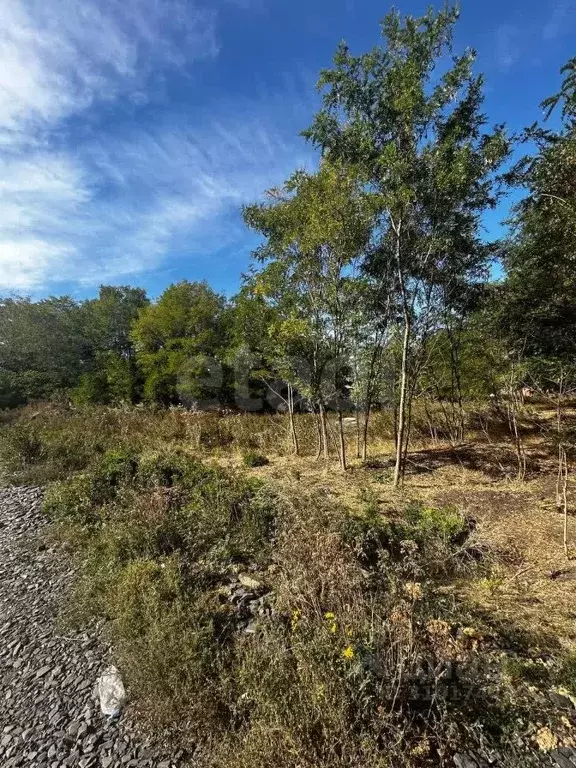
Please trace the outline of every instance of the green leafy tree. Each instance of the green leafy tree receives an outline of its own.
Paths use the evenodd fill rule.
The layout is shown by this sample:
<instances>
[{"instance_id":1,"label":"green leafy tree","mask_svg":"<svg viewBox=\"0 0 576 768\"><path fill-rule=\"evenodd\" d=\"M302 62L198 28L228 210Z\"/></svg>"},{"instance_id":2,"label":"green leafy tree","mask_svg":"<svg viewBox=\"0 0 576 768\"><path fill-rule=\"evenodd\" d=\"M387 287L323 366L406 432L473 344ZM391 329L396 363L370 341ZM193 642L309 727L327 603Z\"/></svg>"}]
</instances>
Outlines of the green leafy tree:
<instances>
[{"instance_id":1,"label":"green leafy tree","mask_svg":"<svg viewBox=\"0 0 576 768\"><path fill-rule=\"evenodd\" d=\"M475 277L480 270L483 253L479 242L480 217L485 208L494 203L494 174L507 152L507 143L501 126L489 133L483 133L482 77L473 73L474 54L470 50L452 60L452 66L439 76L440 59L451 49L452 30L458 11L448 8L438 13L431 11L421 18L403 18L395 11L388 14L381 25L385 43L360 56L353 56L344 42L337 48L333 68L322 72L318 86L324 91L323 106L305 134L331 160L340 160L353 166L366 182L380 214L375 248L370 268L374 274L393 267L403 331L398 390L398 417L394 481L397 485L403 476L409 434L411 404L423 343L435 325L441 296L444 303L448 292L457 297L459 284Z\"/></svg>"},{"instance_id":2,"label":"green leafy tree","mask_svg":"<svg viewBox=\"0 0 576 768\"><path fill-rule=\"evenodd\" d=\"M12 407L33 400L49 397L58 391L74 386L90 360L90 347L85 337L80 306L69 297L51 297L35 303L28 298L8 298L0 300L0 403L5 407Z\"/></svg>"},{"instance_id":3,"label":"green leafy tree","mask_svg":"<svg viewBox=\"0 0 576 768\"><path fill-rule=\"evenodd\" d=\"M148 306L149 302L143 289L126 286L100 286L98 297L84 302L81 308L84 326L84 333L91 352L91 370L83 374L73 396L76 402L107 403L133 403L140 397L142 384L131 336L131 329L141 309Z\"/></svg>"},{"instance_id":4,"label":"green leafy tree","mask_svg":"<svg viewBox=\"0 0 576 768\"><path fill-rule=\"evenodd\" d=\"M181 403L192 405L205 400L219 402L222 385L222 363L228 342L230 320L224 298L213 291L206 283L182 281L167 288L157 302L141 309L132 330L131 337L136 349L137 359L144 376L144 394L147 400L165 405Z\"/></svg>"},{"instance_id":5,"label":"green leafy tree","mask_svg":"<svg viewBox=\"0 0 576 768\"><path fill-rule=\"evenodd\" d=\"M515 207L512 221L512 238L504 259L506 280L501 290L500 316L501 326L507 330L512 348L517 354L528 357L541 356L563 360L565 364L573 359L576 352L576 271L573 266L576 255L576 59L572 59L562 70L565 77L560 93L542 102L548 116L556 106L561 106L562 125L557 132L533 126L525 133L525 140L536 142L536 153L523 159L514 169L510 179L526 188L527 196Z\"/></svg>"},{"instance_id":6,"label":"green leafy tree","mask_svg":"<svg viewBox=\"0 0 576 768\"><path fill-rule=\"evenodd\" d=\"M284 360L284 374L290 376L289 367L293 369L292 377L300 390L317 406L320 417L321 440L324 457L328 457L326 409L329 402L335 403L339 418L339 455L342 468L347 468L342 427L342 410L345 404L347 355L358 315L359 297L363 282L357 274L370 239L372 215L369 199L356 178L341 164L324 161L315 175L300 170L288 180L282 189L269 192L270 202L245 208L245 222L266 237L255 257L265 265L257 280L258 289L276 308L276 324L270 331Z\"/></svg>"}]
</instances>

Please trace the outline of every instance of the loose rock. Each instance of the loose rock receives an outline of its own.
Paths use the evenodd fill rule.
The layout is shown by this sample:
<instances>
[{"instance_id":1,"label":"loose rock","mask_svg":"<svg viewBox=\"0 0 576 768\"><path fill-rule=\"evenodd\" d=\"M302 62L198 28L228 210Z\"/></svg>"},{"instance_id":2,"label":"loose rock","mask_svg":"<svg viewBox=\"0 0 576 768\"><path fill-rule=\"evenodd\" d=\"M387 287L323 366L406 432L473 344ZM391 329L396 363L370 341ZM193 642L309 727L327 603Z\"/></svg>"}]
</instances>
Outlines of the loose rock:
<instances>
[{"instance_id":1,"label":"loose rock","mask_svg":"<svg viewBox=\"0 0 576 768\"><path fill-rule=\"evenodd\" d=\"M62 633L56 625L56 617L74 574L66 555L43 540L47 522L41 511L42 489L26 487L0 488L0 703L0 767L7 768L35 767L40 768L118 768L129 764L133 768L148 768L159 765L171 750L164 748L156 753L152 744L132 728L131 722L111 721L101 713L93 694L97 679L109 665L108 650L102 642L96 627L90 632ZM168 764L180 767L181 763L172 757Z\"/></svg>"}]
</instances>

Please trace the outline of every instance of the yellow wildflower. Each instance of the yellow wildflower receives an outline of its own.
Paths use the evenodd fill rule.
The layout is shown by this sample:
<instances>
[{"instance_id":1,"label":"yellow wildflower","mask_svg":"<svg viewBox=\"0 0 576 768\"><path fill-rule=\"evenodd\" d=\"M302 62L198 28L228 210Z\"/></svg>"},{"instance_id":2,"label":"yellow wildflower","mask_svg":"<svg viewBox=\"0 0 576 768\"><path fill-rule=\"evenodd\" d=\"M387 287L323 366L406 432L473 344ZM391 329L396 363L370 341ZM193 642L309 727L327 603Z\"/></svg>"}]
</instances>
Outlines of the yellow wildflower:
<instances>
[{"instance_id":1,"label":"yellow wildflower","mask_svg":"<svg viewBox=\"0 0 576 768\"><path fill-rule=\"evenodd\" d=\"M420 582L406 582L404 585L404 591L411 599L416 600L420 599L422 596L422 590Z\"/></svg>"},{"instance_id":2,"label":"yellow wildflower","mask_svg":"<svg viewBox=\"0 0 576 768\"><path fill-rule=\"evenodd\" d=\"M342 656L346 659L348 660L352 660L355 656L355 654L354 650L351 646L347 646L342 652Z\"/></svg>"},{"instance_id":3,"label":"yellow wildflower","mask_svg":"<svg viewBox=\"0 0 576 768\"><path fill-rule=\"evenodd\" d=\"M334 635L337 631L337 624L335 620L335 614L332 612L325 612L324 617L327 621L331 622L330 627L330 632Z\"/></svg>"},{"instance_id":4,"label":"yellow wildflower","mask_svg":"<svg viewBox=\"0 0 576 768\"><path fill-rule=\"evenodd\" d=\"M558 745L558 740L556 736L548 727L544 726L539 729L536 734L535 740L541 751L548 752L555 749Z\"/></svg>"},{"instance_id":5,"label":"yellow wildflower","mask_svg":"<svg viewBox=\"0 0 576 768\"><path fill-rule=\"evenodd\" d=\"M292 631L294 631L298 628L301 616L301 611L300 609L296 609L292 612L291 625Z\"/></svg>"},{"instance_id":6,"label":"yellow wildflower","mask_svg":"<svg viewBox=\"0 0 576 768\"><path fill-rule=\"evenodd\" d=\"M418 757L425 757L429 755L430 751L430 743L428 739L423 739L414 746L411 751L412 755Z\"/></svg>"},{"instance_id":7,"label":"yellow wildflower","mask_svg":"<svg viewBox=\"0 0 576 768\"><path fill-rule=\"evenodd\" d=\"M482 639L482 634L474 627L467 626L462 628L462 634L470 638L475 639Z\"/></svg>"}]
</instances>

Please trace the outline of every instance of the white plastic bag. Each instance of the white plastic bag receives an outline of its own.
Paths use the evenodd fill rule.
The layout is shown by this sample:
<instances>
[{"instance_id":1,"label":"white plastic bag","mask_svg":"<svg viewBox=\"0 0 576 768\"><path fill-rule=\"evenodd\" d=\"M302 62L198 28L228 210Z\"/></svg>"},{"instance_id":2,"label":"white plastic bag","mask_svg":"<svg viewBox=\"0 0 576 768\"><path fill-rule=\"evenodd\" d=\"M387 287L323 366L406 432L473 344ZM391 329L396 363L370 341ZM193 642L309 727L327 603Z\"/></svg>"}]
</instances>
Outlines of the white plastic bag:
<instances>
[{"instance_id":1,"label":"white plastic bag","mask_svg":"<svg viewBox=\"0 0 576 768\"><path fill-rule=\"evenodd\" d=\"M97 686L98 694L102 713L112 718L118 717L126 698L125 689L122 680L116 667L110 665L98 679Z\"/></svg>"}]
</instances>

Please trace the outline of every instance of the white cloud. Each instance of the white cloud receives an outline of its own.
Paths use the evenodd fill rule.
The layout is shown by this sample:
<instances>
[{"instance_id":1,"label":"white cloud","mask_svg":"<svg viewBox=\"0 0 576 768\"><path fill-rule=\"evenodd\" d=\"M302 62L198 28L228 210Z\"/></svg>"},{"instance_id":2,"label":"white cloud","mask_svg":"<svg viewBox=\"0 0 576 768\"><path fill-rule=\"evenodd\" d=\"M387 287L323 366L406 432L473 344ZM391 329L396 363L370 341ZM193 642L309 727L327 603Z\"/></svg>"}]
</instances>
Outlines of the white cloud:
<instances>
[{"instance_id":1,"label":"white cloud","mask_svg":"<svg viewBox=\"0 0 576 768\"><path fill-rule=\"evenodd\" d=\"M0 163L0 287L24 291L64 281L91 284L131 276L156 267L171 248L193 254L216 252L226 245L237 244L246 234L239 220L239 206L258 197L266 189L281 182L294 168L314 161L304 144L291 145L270 122L255 118L229 123L217 119L192 132L169 128L131 134L128 138L102 141L81 147L76 157L41 154L27 160ZM18 243L23 255L18 259Z\"/></svg>"},{"instance_id":2,"label":"white cloud","mask_svg":"<svg viewBox=\"0 0 576 768\"><path fill-rule=\"evenodd\" d=\"M215 31L215 11L201 10L184 0L31 0L2 0L0 11L0 137L3 144L32 139L35 132L52 126L62 119L86 109L96 100L113 98L127 92L136 100L145 98L140 88L154 68L179 66L192 59L214 56L218 49Z\"/></svg>"},{"instance_id":3,"label":"white cloud","mask_svg":"<svg viewBox=\"0 0 576 768\"><path fill-rule=\"evenodd\" d=\"M4 238L0 241L0 289L6 289L10 291L32 290L40 287L52 269L63 269L67 258L72 254L66 248L57 244L31 237L33 238L22 238L14 241Z\"/></svg>"},{"instance_id":4,"label":"white cloud","mask_svg":"<svg viewBox=\"0 0 576 768\"><path fill-rule=\"evenodd\" d=\"M573 22L576 11L576 3L572 0L566 0L554 7L551 15L543 28L542 33L544 40L548 41L552 41L571 30L573 26Z\"/></svg>"},{"instance_id":5,"label":"white cloud","mask_svg":"<svg viewBox=\"0 0 576 768\"><path fill-rule=\"evenodd\" d=\"M502 24L496 31L496 59L499 66L504 69L510 68L520 58L520 51L519 42L520 32L518 28L509 24Z\"/></svg>"},{"instance_id":6,"label":"white cloud","mask_svg":"<svg viewBox=\"0 0 576 768\"><path fill-rule=\"evenodd\" d=\"M287 100L263 98L261 102L222 104L207 117L166 115L164 126L141 128L137 122L100 131L95 138L86 139L90 132L70 133L67 121L73 116L80 124L101 102L127 98L134 105L148 102L147 83L159 73L217 53L214 12L197 9L191 0L0 0L0 290L38 293L63 283L92 284L126 278L158 267L171 250L192 254L216 252L225 245L237 249L247 238L238 216L240 205L257 197L263 190L282 181L295 167L312 159L309 150L295 137L307 118L309 105L299 104L294 91Z\"/></svg>"}]
</instances>

